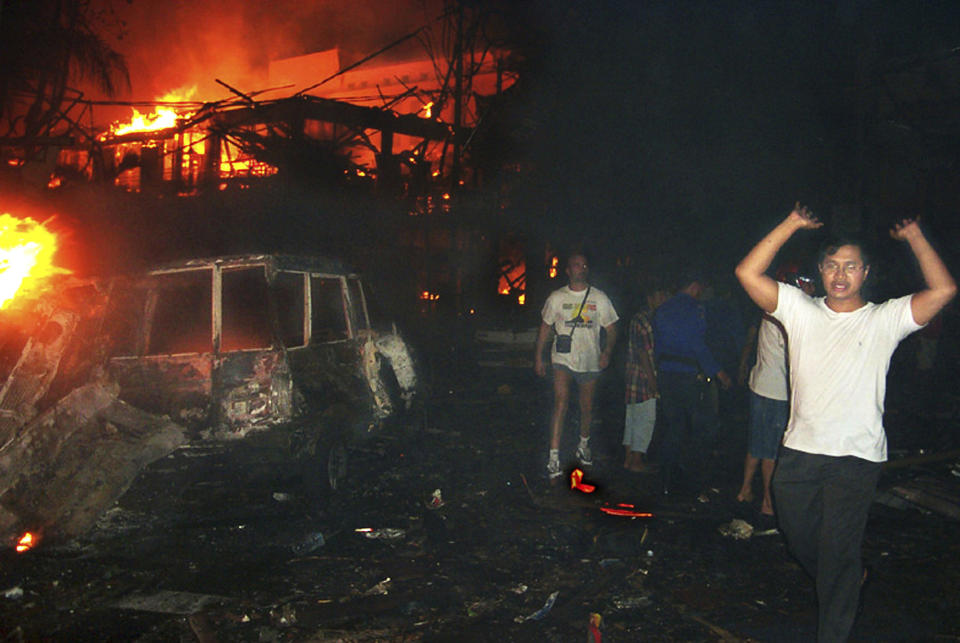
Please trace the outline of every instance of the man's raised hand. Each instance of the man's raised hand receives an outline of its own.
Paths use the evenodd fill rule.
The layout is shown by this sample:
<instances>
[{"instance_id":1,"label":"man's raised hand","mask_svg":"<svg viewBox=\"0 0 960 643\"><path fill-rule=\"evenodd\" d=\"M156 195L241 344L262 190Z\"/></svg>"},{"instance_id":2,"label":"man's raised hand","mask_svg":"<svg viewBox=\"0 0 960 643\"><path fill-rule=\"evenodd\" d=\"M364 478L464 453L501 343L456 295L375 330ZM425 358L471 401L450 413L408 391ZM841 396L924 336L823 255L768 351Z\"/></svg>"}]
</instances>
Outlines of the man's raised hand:
<instances>
[{"instance_id":1,"label":"man's raised hand","mask_svg":"<svg viewBox=\"0 0 960 643\"><path fill-rule=\"evenodd\" d=\"M911 236L922 234L919 225L919 219L906 218L896 223L890 231L890 235L893 239L903 241L908 241Z\"/></svg>"},{"instance_id":2,"label":"man's raised hand","mask_svg":"<svg viewBox=\"0 0 960 643\"><path fill-rule=\"evenodd\" d=\"M824 224L805 206L801 206L798 200L793 210L788 217L799 229L815 229L820 227Z\"/></svg>"}]
</instances>

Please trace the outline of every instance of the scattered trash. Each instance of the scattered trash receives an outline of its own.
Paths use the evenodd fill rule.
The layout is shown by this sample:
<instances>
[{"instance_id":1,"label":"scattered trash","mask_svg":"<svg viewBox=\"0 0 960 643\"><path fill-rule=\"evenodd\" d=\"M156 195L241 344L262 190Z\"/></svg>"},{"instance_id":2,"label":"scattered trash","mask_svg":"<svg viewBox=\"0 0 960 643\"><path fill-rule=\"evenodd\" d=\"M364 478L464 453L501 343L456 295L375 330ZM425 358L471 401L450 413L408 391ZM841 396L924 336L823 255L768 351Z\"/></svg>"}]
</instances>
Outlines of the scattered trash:
<instances>
[{"instance_id":1,"label":"scattered trash","mask_svg":"<svg viewBox=\"0 0 960 643\"><path fill-rule=\"evenodd\" d=\"M287 493L281 492L274 492L272 495L273 499L278 502L287 502L291 500L291 495Z\"/></svg>"},{"instance_id":2,"label":"scattered trash","mask_svg":"<svg viewBox=\"0 0 960 643\"><path fill-rule=\"evenodd\" d=\"M620 597L615 597L612 599L612 603L615 608L619 610L634 609L648 606L651 602L649 596L645 595L640 596Z\"/></svg>"},{"instance_id":3,"label":"scattered trash","mask_svg":"<svg viewBox=\"0 0 960 643\"><path fill-rule=\"evenodd\" d=\"M432 494L429 501L427 503L427 507L431 509L437 509L444 506L441 489L435 489Z\"/></svg>"},{"instance_id":4,"label":"scattered trash","mask_svg":"<svg viewBox=\"0 0 960 643\"><path fill-rule=\"evenodd\" d=\"M591 613L588 622L588 643L601 643L602 639L602 636L599 629L602 621L601 615L597 613Z\"/></svg>"},{"instance_id":5,"label":"scattered trash","mask_svg":"<svg viewBox=\"0 0 960 643\"><path fill-rule=\"evenodd\" d=\"M709 496L705 493L700 493L697 497L697 501L702 504L705 504L710 502L710 500Z\"/></svg>"},{"instance_id":6,"label":"scattered trash","mask_svg":"<svg viewBox=\"0 0 960 643\"><path fill-rule=\"evenodd\" d=\"M724 536L742 540L748 539L753 535L754 529L752 525L741 519L734 519L730 522L719 527L719 533Z\"/></svg>"},{"instance_id":7,"label":"scattered trash","mask_svg":"<svg viewBox=\"0 0 960 643\"><path fill-rule=\"evenodd\" d=\"M391 540L396 540L404 537L406 533L405 529L395 528L382 528L378 529L370 528L357 528L354 532L363 534L366 537L370 539Z\"/></svg>"},{"instance_id":8,"label":"scattered trash","mask_svg":"<svg viewBox=\"0 0 960 643\"><path fill-rule=\"evenodd\" d=\"M554 591L548 598L544 605L541 609L534 613L525 617L519 616L515 617L515 622L520 623L530 620L538 621L543 619L551 610L559 594L559 591Z\"/></svg>"},{"instance_id":9,"label":"scattered trash","mask_svg":"<svg viewBox=\"0 0 960 643\"><path fill-rule=\"evenodd\" d=\"M467 617L474 618L480 616L490 611L493 606L490 601L482 600L473 603L467 606Z\"/></svg>"},{"instance_id":10,"label":"scattered trash","mask_svg":"<svg viewBox=\"0 0 960 643\"><path fill-rule=\"evenodd\" d=\"M512 394L512 387L508 384L501 384L497 389L498 395L504 396L508 396Z\"/></svg>"},{"instance_id":11,"label":"scattered trash","mask_svg":"<svg viewBox=\"0 0 960 643\"><path fill-rule=\"evenodd\" d=\"M296 555L304 555L320 549L326 544L324 535L320 532L314 532L309 534L299 542L295 544L291 548Z\"/></svg>"},{"instance_id":12,"label":"scattered trash","mask_svg":"<svg viewBox=\"0 0 960 643\"><path fill-rule=\"evenodd\" d=\"M285 604L279 609L275 609L271 610L270 615L275 624L283 626L287 626L295 624L297 621L296 610L291 604Z\"/></svg>"},{"instance_id":13,"label":"scattered trash","mask_svg":"<svg viewBox=\"0 0 960 643\"><path fill-rule=\"evenodd\" d=\"M520 595L524 593L528 590L528 586L524 584L519 584L509 590L515 594Z\"/></svg>"},{"instance_id":14,"label":"scattered trash","mask_svg":"<svg viewBox=\"0 0 960 643\"><path fill-rule=\"evenodd\" d=\"M778 528L774 526L764 530L760 531L753 531L753 537L762 537L767 536L776 535L780 533Z\"/></svg>"},{"instance_id":15,"label":"scattered trash","mask_svg":"<svg viewBox=\"0 0 960 643\"><path fill-rule=\"evenodd\" d=\"M391 578L387 577L363 593L365 596L378 595L387 595L389 592L388 587L391 582Z\"/></svg>"},{"instance_id":16,"label":"scattered trash","mask_svg":"<svg viewBox=\"0 0 960 643\"><path fill-rule=\"evenodd\" d=\"M10 599L17 600L22 598L24 593L22 587L16 586L11 588L4 591L4 597Z\"/></svg>"}]
</instances>

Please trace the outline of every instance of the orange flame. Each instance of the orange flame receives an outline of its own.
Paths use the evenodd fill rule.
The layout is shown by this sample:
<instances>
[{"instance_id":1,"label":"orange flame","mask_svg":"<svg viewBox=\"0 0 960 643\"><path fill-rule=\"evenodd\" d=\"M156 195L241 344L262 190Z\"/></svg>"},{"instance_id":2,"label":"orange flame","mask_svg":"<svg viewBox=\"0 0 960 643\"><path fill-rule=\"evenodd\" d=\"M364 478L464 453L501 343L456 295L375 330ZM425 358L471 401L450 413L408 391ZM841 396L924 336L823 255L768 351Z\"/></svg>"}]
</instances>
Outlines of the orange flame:
<instances>
[{"instance_id":1,"label":"orange flame","mask_svg":"<svg viewBox=\"0 0 960 643\"><path fill-rule=\"evenodd\" d=\"M593 485L584 483L582 481L584 473L579 469L574 469L571 474L571 489L579 490L585 493L592 493L597 488Z\"/></svg>"},{"instance_id":2,"label":"orange flame","mask_svg":"<svg viewBox=\"0 0 960 643\"><path fill-rule=\"evenodd\" d=\"M38 542L34 535L30 532L26 532L20 539L16 547L17 553L22 553L34 547Z\"/></svg>"},{"instance_id":3,"label":"orange flame","mask_svg":"<svg viewBox=\"0 0 960 643\"><path fill-rule=\"evenodd\" d=\"M157 131L171 128L176 126L179 120L188 118L193 115L193 111L178 111L174 108L161 105L155 108L153 114L142 114L136 108L132 108L133 114L129 122L112 124L109 133L101 136L101 140L107 136L118 136L133 132ZM170 103L182 102L191 100L196 91L196 85L184 91L174 90L161 97L157 102Z\"/></svg>"},{"instance_id":4,"label":"orange flame","mask_svg":"<svg viewBox=\"0 0 960 643\"><path fill-rule=\"evenodd\" d=\"M70 272L54 266L53 257L57 249L57 236L43 225L30 218L19 219L7 213L0 214L0 308L4 308L14 297L27 280L33 280Z\"/></svg>"}]
</instances>

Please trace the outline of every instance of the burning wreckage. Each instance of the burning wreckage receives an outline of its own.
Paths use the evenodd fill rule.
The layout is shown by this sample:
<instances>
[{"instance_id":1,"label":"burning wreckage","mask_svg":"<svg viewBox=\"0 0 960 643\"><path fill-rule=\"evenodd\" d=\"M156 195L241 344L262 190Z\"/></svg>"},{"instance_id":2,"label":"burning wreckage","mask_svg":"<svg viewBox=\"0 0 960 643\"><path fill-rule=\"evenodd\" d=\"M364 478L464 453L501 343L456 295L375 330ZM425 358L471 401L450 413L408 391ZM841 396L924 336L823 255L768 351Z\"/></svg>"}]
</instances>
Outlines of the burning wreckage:
<instances>
[{"instance_id":1,"label":"burning wreckage","mask_svg":"<svg viewBox=\"0 0 960 643\"><path fill-rule=\"evenodd\" d=\"M321 258L258 255L182 261L139 276L84 281L71 277L59 278L53 295L19 297L0 313L0 374L5 382L0 390L0 536L12 546L25 532L59 540L81 536L125 491L147 465L179 449L207 445L244 445L287 462L297 462L309 485L336 489L346 473L347 447L352 439L376 430L390 417L411 407L418 381L409 349L397 331L383 333L372 330L361 278L335 261Z\"/></svg>"}]
</instances>

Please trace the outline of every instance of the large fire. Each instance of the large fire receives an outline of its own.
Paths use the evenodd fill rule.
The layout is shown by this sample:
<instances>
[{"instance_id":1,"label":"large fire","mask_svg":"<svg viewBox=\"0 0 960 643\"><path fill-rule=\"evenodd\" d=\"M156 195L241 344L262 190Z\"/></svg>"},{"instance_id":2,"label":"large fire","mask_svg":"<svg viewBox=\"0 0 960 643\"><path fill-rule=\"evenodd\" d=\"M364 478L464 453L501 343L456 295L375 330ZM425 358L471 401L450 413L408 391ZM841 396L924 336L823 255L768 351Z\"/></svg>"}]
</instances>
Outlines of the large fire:
<instances>
[{"instance_id":1,"label":"large fire","mask_svg":"<svg viewBox=\"0 0 960 643\"><path fill-rule=\"evenodd\" d=\"M57 234L30 218L19 219L7 213L2 213L0 217L0 308L6 307L26 282L69 272L54 265L53 258L58 246Z\"/></svg>"},{"instance_id":2,"label":"large fire","mask_svg":"<svg viewBox=\"0 0 960 643\"><path fill-rule=\"evenodd\" d=\"M136 108L132 108L133 114L129 122L111 124L110 131L101 137L116 136L134 132L158 131L168 129L176 126L179 120L186 119L192 116L193 112L164 105L158 105L152 114L142 114ZM174 104L191 101L196 91L196 85L186 90L174 90L161 97L157 102Z\"/></svg>"}]
</instances>

